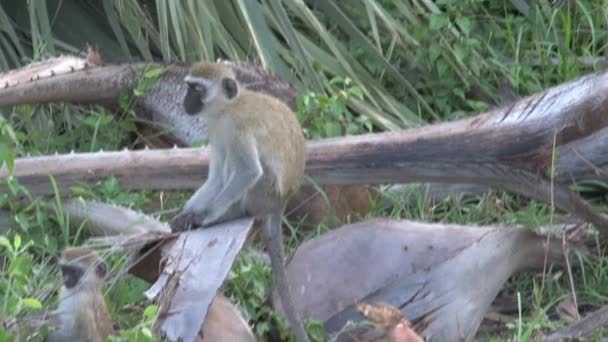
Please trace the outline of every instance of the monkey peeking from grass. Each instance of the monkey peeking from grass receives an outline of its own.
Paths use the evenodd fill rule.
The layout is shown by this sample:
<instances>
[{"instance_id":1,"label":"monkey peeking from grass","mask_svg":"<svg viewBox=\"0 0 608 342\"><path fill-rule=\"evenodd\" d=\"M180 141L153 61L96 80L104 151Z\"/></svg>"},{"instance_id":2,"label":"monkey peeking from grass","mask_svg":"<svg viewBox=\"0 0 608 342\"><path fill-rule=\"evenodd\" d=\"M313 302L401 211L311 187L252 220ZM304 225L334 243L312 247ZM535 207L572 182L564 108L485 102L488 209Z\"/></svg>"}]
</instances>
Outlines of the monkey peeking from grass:
<instances>
[{"instance_id":1,"label":"monkey peeking from grass","mask_svg":"<svg viewBox=\"0 0 608 342\"><path fill-rule=\"evenodd\" d=\"M76 247L71 247L63 250L59 264L61 270L63 283L60 292L59 306L56 312L59 323L58 329L47 336L46 342L62 342L66 341L83 342L102 342L115 333L112 321L105 302L102 291L103 282L107 272L107 267L105 263L96 252L88 248Z\"/></svg>"}]
</instances>

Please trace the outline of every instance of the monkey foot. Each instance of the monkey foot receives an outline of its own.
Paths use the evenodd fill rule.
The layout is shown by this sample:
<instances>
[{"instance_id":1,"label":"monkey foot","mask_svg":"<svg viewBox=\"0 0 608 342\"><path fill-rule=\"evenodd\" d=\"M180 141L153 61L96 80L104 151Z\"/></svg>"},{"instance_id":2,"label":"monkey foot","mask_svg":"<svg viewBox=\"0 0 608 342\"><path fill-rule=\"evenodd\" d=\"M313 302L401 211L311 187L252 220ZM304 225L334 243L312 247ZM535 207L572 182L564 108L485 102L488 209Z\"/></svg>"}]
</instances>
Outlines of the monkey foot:
<instances>
[{"instance_id":1,"label":"monkey foot","mask_svg":"<svg viewBox=\"0 0 608 342\"><path fill-rule=\"evenodd\" d=\"M173 232L178 232L187 231L197 227L200 225L200 218L197 214L190 212L182 212L175 216L170 222L170 227Z\"/></svg>"}]
</instances>

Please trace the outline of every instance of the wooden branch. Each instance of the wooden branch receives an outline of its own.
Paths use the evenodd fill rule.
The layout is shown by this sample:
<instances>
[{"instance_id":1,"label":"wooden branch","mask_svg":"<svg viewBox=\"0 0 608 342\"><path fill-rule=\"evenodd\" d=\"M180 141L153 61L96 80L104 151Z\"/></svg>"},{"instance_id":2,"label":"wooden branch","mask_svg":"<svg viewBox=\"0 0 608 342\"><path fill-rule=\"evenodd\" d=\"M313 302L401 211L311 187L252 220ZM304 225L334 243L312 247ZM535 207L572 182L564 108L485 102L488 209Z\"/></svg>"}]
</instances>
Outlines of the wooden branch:
<instances>
[{"instance_id":1,"label":"wooden branch","mask_svg":"<svg viewBox=\"0 0 608 342\"><path fill-rule=\"evenodd\" d=\"M166 260L163 271L158 279L146 293L149 299L160 299L159 319L157 323L157 328L165 338L171 341L194 341L207 315L208 309L228 274L252 227L255 220L248 218L233 221L207 228L190 231L185 234L180 234L172 247L165 255Z\"/></svg>"},{"instance_id":2,"label":"wooden branch","mask_svg":"<svg viewBox=\"0 0 608 342\"><path fill-rule=\"evenodd\" d=\"M547 179L516 167L529 161L531 157L513 155L511 159L505 150L511 140L504 142L505 146L486 140L486 144L480 144L476 151L460 152L453 147L468 143L472 149L473 136L439 134L444 130L432 126L422 129L328 140L309 143L309 158L306 172L321 184L377 184L399 182L432 182L473 183L502 188L549 202L552 187ZM116 176L125 189L192 189L197 187L205 180L209 160L207 149L177 149L105 152L22 158L15 160L15 176L34 195L51 194L53 190L48 175L53 175L61 192L67 192L71 186L82 184L93 184L110 176ZM608 130L603 130L586 139L578 140L565 145L558 156L556 178L557 184L567 184L582 177L602 177L605 165L594 166L594 158L604 163ZM553 186L553 196L557 207L576 214L586 220L603 226L602 218L589 213L589 207L576 196L561 186ZM0 178L10 177L5 167L0 172ZM457 127L463 121L441 125ZM491 154L504 151L504 157ZM522 151L526 151L525 146L518 146Z\"/></svg>"},{"instance_id":3,"label":"wooden branch","mask_svg":"<svg viewBox=\"0 0 608 342\"><path fill-rule=\"evenodd\" d=\"M505 282L511 275L525 270L542 269L544 262L563 264L562 238L550 238L531 231L511 226L476 227L457 225L431 224L401 220L372 220L338 228L301 244L287 266L288 279L293 292L294 303L302 316L324 321L328 333L340 332L348 321L356 322L362 320L356 309L356 302L385 303L399 308L407 318L415 324L416 331L431 341L459 341L472 339L486 311ZM577 244L570 250L585 251L581 245ZM568 230L582 229L571 225ZM344 340L353 340L345 333ZM275 290L272 299L277 299Z\"/></svg>"}]
</instances>

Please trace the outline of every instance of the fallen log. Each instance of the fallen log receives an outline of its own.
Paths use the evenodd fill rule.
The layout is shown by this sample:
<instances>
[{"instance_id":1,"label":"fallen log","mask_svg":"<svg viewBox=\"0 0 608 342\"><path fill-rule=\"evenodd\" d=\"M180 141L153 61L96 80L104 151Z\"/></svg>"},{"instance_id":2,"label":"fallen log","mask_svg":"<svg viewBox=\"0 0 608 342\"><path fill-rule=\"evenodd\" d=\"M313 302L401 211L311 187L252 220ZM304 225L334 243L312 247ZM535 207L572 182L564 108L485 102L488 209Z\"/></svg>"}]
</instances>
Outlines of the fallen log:
<instances>
[{"instance_id":1,"label":"fallen log","mask_svg":"<svg viewBox=\"0 0 608 342\"><path fill-rule=\"evenodd\" d=\"M99 104L114 108L118 106L120 96L136 87L144 75L145 70L152 67L162 69L162 73L154 86L145 94L137 99L136 103L139 117L172 139L176 143L187 147L198 141L205 141L207 136L205 119L187 115L182 108L182 99L188 88L183 80L189 69L188 65L179 64L141 63L114 65L104 65L99 55L90 52L86 59L73 56L63 56L40 61L0 75L0 107L27 104L38 104L56 102L67 102L83 104ZM227 65L232 68L239 83L246 88L267 93L282 100L295 111L296 92L290 84L271 74L259 65L244 63L234 63L226 61Z\"/></svg>"},{"instance_id":2,"label":"fallen log","mask_svg":"<svg viewBox=\"0 0 608 342\"><path fill-rule=\"evenodd\" d=\"M553 184L547 178L514 166L528 160L525 156L509 155L504 146L487 146L477 154L440 148L442 145L453 146L472 143L476 139L462 134L451 136L449 140L444 134L438 135L436 127L431 126L411 132L407 131L343 138L309 143L309 158L307 164L307 173L316 182L322 184L374 184L429 181L462 183L470 182L515 192L549 203L553 202L557 208L570 212L589 222L595 223L602 232L608 226L603 215L595 213L581 198L560 184ZM177 149L105 152L22 158L16 160L14 173L10 174L6 168L0 169L0 179L15 176L34 196L54 193L48 174L53 176L61 192L65 193L74 185L92 184L112 176L117 177L124 189L195 189L205 180L209 161L207 149ZM566 185L570 179L568 170L559 169L560 165L574 165L568 162L557 162L557 169ZM428 157L421 150L434 144L433 154ZM514 146L522 151L526 151L523 146Z\"/></svg>"},{"instance_id":3,"label":"fallen log","mask_svg":"<svg viewBox=\"0 0 608 342\"><path fill-rule=\"evenodd\" d=\"M561 238L551 238L528 230L510 226L475 227L458 225L428 224L403 220L371 220L341 227L300 245L286 267L295 305L302 316L324 321L328 333L335 334L342 331L346 323L362 321L355 304L362 302L371 303L384 303L398 308L413 323L415 330L429 341L451 341L472 340L487 310L506 280L513 274L526 270L542 269L544 263L564 264L564 253ZM355 339L365 341L370 337L365 330L358 329L341 334L338 341ZM570 251L585 252L584 246L574 243ZM577 230L581 227L569 226L556 231ZM277 298L273 291L273 299Z\"/></svg>"}]
</instances>

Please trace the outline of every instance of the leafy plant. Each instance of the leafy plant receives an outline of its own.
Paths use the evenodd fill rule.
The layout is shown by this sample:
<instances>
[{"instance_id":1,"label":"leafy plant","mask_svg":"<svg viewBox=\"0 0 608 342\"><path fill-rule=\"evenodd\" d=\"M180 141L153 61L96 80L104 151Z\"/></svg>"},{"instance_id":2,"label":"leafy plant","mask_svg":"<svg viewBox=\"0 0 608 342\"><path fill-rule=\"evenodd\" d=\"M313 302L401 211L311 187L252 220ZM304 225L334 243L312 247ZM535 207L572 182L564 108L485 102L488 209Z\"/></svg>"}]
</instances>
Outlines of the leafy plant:
<instances>
[{"instance_id":1,"label":"leafy plant","mask_svg":"<svg viewBox=\"0 0 608 342\"><path fill-rule=\"evenodd\" d=\"M362 100L364 95L358 86L352 84L352 80L348 78L334 77L329 84L338 89L330 95L323 93L319 93L311 92L298 97L297 102L298 109L297 114L299 120L304 129L305 137L315 139L355 134L372 131L373 127L371 120L364 116L356 116L347 107L348 102L353 99Z\"/></svg>"},{"instance_id":2,"label":"leafy plant","mask_svg":"<svg viewBox=\"0 0 608 342\"><path fill-rule=\"evenodd\" d=\"M151 330L154 323L157 317L158 313L158 307L155 305L148 305L144 310L140 322L131 328L127 329L121 330L120 335L115 337L110 337L110 341L123 342L131 341L142 342L147 342L158 341L158 338L155 337Z\"/></svg>"},{"instance_id":3,"label":"leafy plant","mask_svg":"<svg viewBox=\"0 0 608 342\"><path fill-rule=\"evenodd\" d=\"M273 334L279 334L282 341L290 339L290 333L285 327L286 322L283 317L267 305L267 299L269 298L271 290L271 267L259 255L253 252L242 251L239 256L228 276L225 294L231 298L241 309L249 320L253 324L255 333L259 338L266 339ZM308 320L305 327L308 331L311 338L316 341L323 341L325 333L322 325L318 321Z\"/></svg>"},{"instance_id":4,"label":"leafy plant","mask_svg":"<svg viewBox=\"0 0 608 342\"><path fill-rule=\"evenodd\" d=\"M34 260L32 255L29 250L33 244L30 240L24 243L20 235L16 234L10 239L4 235L0 235L0 255L4 260L4 267L0 268L0 323L10 321L22 316L29 312L39 311L42 307L40 300L31 295L34 291L31 280L34 273ZM3 331L3 324L0 324L0 335L7 340L14 338L11 332Z\"/></svg>"},{"instance_id":5,"label":"leafy plant","mask_svg":"<svg viewBox=\"0 0 608 342\"><path fill-rule=\"evenodd\" d=\"M0 117L0 169L4 164L11 173L14 167L14 161L15 155L14 156L13 146L17 143L17 138L15 133L12 127L1 114Z\"/></svg>"}]
</instances>

